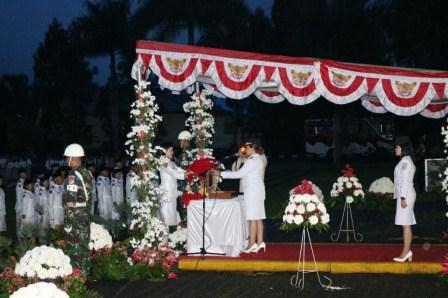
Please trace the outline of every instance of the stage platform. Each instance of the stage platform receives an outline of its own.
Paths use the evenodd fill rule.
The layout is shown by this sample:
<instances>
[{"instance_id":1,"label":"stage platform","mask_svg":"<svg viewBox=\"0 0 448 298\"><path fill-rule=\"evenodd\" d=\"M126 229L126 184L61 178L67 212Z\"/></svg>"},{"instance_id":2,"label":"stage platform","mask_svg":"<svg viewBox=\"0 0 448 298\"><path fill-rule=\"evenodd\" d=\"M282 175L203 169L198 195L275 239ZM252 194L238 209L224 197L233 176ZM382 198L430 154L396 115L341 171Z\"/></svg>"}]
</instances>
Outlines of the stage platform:
<instances>
[{"instance_id":1,"label":"stage platform","mask_svg":"<svg viewBox=\"0 0 448 298\"><path fill-rule=\"evenodd\" d=\"M434 244L417 244L412 246L413 262L398 263L393 261L393 257L398 256L401 251L401 245L395 244L364 244L314 243L313 247L319 271L334 273L383 273L406 274L435 274L442 270L441 262L448 253L448 245ZM193 256L181 256L179 262L179 269L184 270L227 271L265 271L269 272L280 271L297 271L299 248L298 244L288 243L267 243L267 249L265 253L261 252L254 254L241 254L240 257L210 256L201 257ZM307 246L305 268L310 269L314 267L309 248Z\"/></svg>"}]
</instances>

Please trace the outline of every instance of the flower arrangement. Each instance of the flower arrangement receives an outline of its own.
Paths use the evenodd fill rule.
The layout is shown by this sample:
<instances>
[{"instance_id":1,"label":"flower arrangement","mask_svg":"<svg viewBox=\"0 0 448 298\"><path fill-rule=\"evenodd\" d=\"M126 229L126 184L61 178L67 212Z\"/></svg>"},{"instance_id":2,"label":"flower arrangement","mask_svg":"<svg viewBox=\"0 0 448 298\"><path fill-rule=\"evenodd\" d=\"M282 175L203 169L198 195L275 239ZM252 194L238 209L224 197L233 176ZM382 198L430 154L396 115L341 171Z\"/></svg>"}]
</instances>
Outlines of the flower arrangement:
<instances>
[{"instance_id":1,"label":"flower arrangement","mask_svg":"<svg viewBox=\"0 0 448 298\"><path fill-rule=\"evenodd\" d=\"M313 185L306 180L303 180L299 185L295 187L290 195L289 201L283 216L283 222L280 229L288 231L295 230L302 228L313 228L319 231L327 230L329 226L330 217L323 202L320 202L313 190Z\"/></svg>"},{"instance_id":2,"label":"flower arrangement","mask_svg":"<svg viewBox=\"0 0 448 298\"><path fill-rule=\"evenodd\" d=\"M330 195L332 199L330 204L333 208L339 201L345 202L349 204L355 203L364 199L366 197L361 184L356 176L354 171L348 163L342 171L342 176L338 178L336 182L333 185Z\"/></svg>"},{"instance_id":3,"label":"flower arrangement","mask_svg":"<svg viewBox=\"0 0 448 298\"><path fill-rule=\"evenodd\" d=\"M92 222L90 226L90 235L89 250L98 250L104 248L111 247L113 243L112 238L109 232L102 226L98 224Z\"/></svg>"},{"instance_id":4,"label":"flower arrangement","mask_svg":"<svg viewBox=\"0 0 448 298\"><path fill-rule=\"evenodd\" d=\"M152 216L156 216L159 199L161 194L156 182L158 178L157 172L161 162L157 156L164 149L153 145L153 141L156 135L156 131L158 126L162 120L161 116L157 114L159 108L149 90L149 82L142 82L135 86L136 99L131 105L130 117L133 122L131 130L127 135L128 140L124 143L128 148L126 151L129 157L133 159L133 163L136 167L136 174L131 182L131 187L135 189L140 202L150 202L149 206Z\"/></svg>"},{"instance_id":5,"label":"flower arrangement","mask_svg":"<svg viewBox=\"0 0 448 298\"><path fill-rule=\"evenodd\" d=\"M15 273L23 277L43 279L52 279L61 278L72 273L72 267L70 263L70 258L64 254L62 250L46 246L40 246L26 252L25 254L16 265L15 269Z\"/></svg>"},{"instance_id":6,"label":"flower arrangement","mask_svg":"<svg viewBox=\"0 0 448 298\"><path fill-rule=\"evenodd\" d=\"M177 226L177 228L175 232L169 234L168 237L168 243L170 248L177 252L181 252L185 250L187 239L187 228L184 228L180 226Z\"/></svg>"},{"instance_id":7,"label":"flower arrangement","mask_svg":"<svg viewBox=\"0 0 448 298\"><path fill-rule=\"evenodd\" d=\"M195 91L191 97L192 100L183 105L184 112L190 114L185 123L185 124L189 129L191 133L197 149L200 153L202 151L212 144L212 139L214 132L214 119L212 115L208 112L213 108L213 102L207 97L211 94L210 91L204 89L200 93ZM211 153L210 149L204 151L210 153ZM212 154L206 154L210 156Z\"/></svg>"},{"instance_id":8,"label":"flower arrangement","mask_svg":"<svg viewBox=\"0 0 448 298\"><path fill-rule=\"evenodd\" d=\"M443 274L441 275L447 278L448 278L448 254L447 254L444 259L444 260L441 265L442 265L442 269L443 268L441 273Z\"/></svg>"},{"instance_id":9,"label":"flower arrangement","mask_svg":"<svg viewBox=\"0 0 448 298\"><path fill-rule=\"evenodd\" d=\"M172 271L174 266L177 262L177 253L171 249L166 241L156 249L150 249L148 248L140 250L135 250L132 255L131 259L132 259L134 275L138 276L141 278L146 278L149 276L155 276L169 279L173 279L177 278L176 273Z\"/></svg>"},{"instance_id":10,"label":"flower arrangement","mask_svg":"<svg viewBox=\"0 0 448 298\"><path fill-rule=\"evenodd\" d=\"M25 280L14 272L14 268L10 267L6 267L0 275L0 297L8 297L14 292L20 288L25 287L26 285Z\"/></svg>"},{"instance_id":11,"label":"flower arrangement","mask_svg":"<svg viewBox=\"0 0 448 298\"><path fill-rule=\"evenodd\" d=\"M205 173L210 170L219 166L219 164L211 157L204 157L195 161L187 168L186 183L184 192L182 196L182 203L188 206L191 200L198 200L203 198L207 196L205 185L203 184L203 180L205 177Z\"/></svg>"},{"instance_id":12,"label":"flower arrangement","mask_svg":"<svg viewBox=\"0 0 448 298\"><path fill-rule=\"evenodd\" d=\"M321 190L317 185L313 183L309 180L307 180L308 183L312 185L312 189L314 193L318 198L320 202L323 202L324 200L323 192ZM300 187L300 185L290 190L289 194L291 195L295 192L297 192L296 188L299 187Z\"/></svg>"},{"instance_id":13,"label":"flower arrangement","mask_svg":"<svg viewBox=\"0 0 448 298\"><path fill-rule=\"evenodd\" d=\"M368 191L371 193L379 195L392 194L394 193L394 184L392 180L390 178L386 177L382 177L382 178L377 179L371 183L371 184Z\"/></svg>"},{"instance_id":14,"label":"flower arrangement","mask_svg":"<svg viewBox=\"0 0 448 298\"><path fill-rule=\"evenodd\" d=\"M145 233L139 239L135 238L131 239L130 244L133 249L137 249L141 250L147 248L156 248L163 242L164 242L168 235L168 229L161 220L153 216L148 223L146 223L147 227Z\"/></svg>"},{"instance_id":15,"label":"flower arrangement","mask_svg":"<svg viewBox=\"0 0 448 298\"><path fill-rule=\"evenodd\" d=\"M69 298L67 293L58 288L54 283L42 282L38 282L19 289L10 296L12 298L27 298L31 297L36 298Z\"/></svg>"}]
</instances>

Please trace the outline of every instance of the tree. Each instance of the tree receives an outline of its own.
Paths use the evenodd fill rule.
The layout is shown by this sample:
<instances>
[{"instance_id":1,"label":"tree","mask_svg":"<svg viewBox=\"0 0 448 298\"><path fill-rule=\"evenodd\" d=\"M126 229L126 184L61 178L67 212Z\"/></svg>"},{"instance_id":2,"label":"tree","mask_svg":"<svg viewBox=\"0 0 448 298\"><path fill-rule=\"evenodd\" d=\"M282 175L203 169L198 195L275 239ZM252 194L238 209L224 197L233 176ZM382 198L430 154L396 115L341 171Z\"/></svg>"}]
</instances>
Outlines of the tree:
<instances>
[{"instance_id":1,"label":"tree","mask_svg":"<svg viewBox=\"0 0 448 298\"><path fill-rule=\"evenodd\" d=\"M39 46L34 55L34 84L33 88L34 98L37 105L37 114L34 118L34 126L41 142L41 153L59 152L64 145L76 141L86 144L90 143L89 138L89 128L86 124L86 116L87 106L91 100L94 87L92 83L92 71L79 50L70 38L69 34L58 21L54 20L50 25L43 41Z\"/></svg>"},{"instance_id":2,"label":"tree","mask_svg":"<svg viewBox=\"0 0 448 298\"><path fill-rule=\"evenodd\" d=\"M121 123L119 114L120 110L119 85L117 70L117 58L119 55L119 51L125 48L129 48L129 44L134 42L132 31L130 29L130 5L128 0L102 0L97 2L90 1L86 1L87 12L85 16L77 19L71 24L71 33L76 36L77 41L86 55L91 57L104 56L109 56L109 61L110 75L108 80L109 94L110 131L112 143L112 148L115 152L122 151L122 144L124 132Z\"/></svg>"}]
</instances>

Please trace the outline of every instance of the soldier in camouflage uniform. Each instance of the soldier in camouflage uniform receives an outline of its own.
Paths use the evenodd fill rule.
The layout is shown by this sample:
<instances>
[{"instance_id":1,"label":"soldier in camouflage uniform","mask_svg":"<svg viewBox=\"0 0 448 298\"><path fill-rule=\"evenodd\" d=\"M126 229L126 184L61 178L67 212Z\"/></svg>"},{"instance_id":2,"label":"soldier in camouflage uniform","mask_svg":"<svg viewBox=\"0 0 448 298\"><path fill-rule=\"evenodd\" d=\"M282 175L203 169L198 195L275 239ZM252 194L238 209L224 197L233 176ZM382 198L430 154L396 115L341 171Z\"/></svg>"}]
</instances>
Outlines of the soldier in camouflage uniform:
<instances>
[{"instance_id":1,"label":"soldier in camouflage uniform","mask_svg":"<svg viewBox=\"0 0 448 298\"><path fill-rule=\"evenodd\" d=\"M65 232L66 252L70 257L73 267L79 269L88 276L90 265L88 245L90 240L91 203L92 201L92 184L93 178L90 172L86 169L82 167L82 159L84 156L84 149L78 144L71 144L66 148L64 153L67 163L71 170L68 175L66 183L66 188L63 195L64 213L64 228Z\"/></svg>"},{"instance_id":2,"label":"soldier in camouflage uniform","mask_svg":"<svg viewBox=\"0 0 448 298\"><path fill-rule=\"evenodd\" d=\"M181 168L185 170L190 166L193 161L193 156L190 150L190 143L192 136L189 131L182 131L178 136L179 145L182 151L178 158L175 161L176 165ZM186 208L183 204L180 196L179 195L177 207L182 221L185 222L186 220ZM186 184L185 180L178 180L178 190L184 193Z\"/></svg>"}]
</instances>

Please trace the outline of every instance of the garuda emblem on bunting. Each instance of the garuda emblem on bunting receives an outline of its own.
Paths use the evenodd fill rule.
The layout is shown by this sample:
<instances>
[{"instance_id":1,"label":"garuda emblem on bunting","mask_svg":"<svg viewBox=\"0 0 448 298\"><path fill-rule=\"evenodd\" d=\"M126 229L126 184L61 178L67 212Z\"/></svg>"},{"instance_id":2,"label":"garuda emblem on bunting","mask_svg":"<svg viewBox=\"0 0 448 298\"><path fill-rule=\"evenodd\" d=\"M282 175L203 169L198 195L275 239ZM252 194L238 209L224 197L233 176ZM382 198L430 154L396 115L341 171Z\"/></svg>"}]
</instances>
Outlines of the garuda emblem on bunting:
<instances>
[{"instance_id":1,"label":"garuda emblem on bunting","mask_svg":"<svg viewBox=\"0 0 448 298\"><path fill-rule=\"evenodd\" d=\"M350 80L352 76L350 75L345 75L340 73L334 72L336 71L331 71L332 77L331 79L335 86L336 85L338 87L342 87L346 85L346 83Z\"/></svg>"},{"instance_id":2,"label":"garuda emblem on bunting","mask_svg":"<svg viewBox=\"0 0 448 298\"><path fill-rule=\"evenodd\" d=\"M244 66L237 65L230 63L228 63L228 66L232 77L238 80L242 78L244 74L247 70L248 69L248 65L242 65Z\"/></svg>"},{"instance_id":3,"label":"garuda emblem on bunting","mask_svg":"<svg viewBox=\"0 0 448 298\"><path fill-rule=\"evenodd\" d=\"M169 67L170 71L174 73L178 73L182 71L186 61L186 59L173 59L168 57L167 60Z\"/></svg>"},{"instance_id":4,"label":"garuda emblem on bunting","mask_svg":"<svg viewBox=\"0 0 448 298\"><path fill-rule=\"evenodd\" d=\"M307 85L309 77L311 76L311 72L296 72L295 70L291 70L291 73L293 81L296 85L303 87L303 86Z\"/></svg>"},{"instance_id":5,"label":"garuda emblem on bunting","mask_svg":"<svg viewBox=\"0 0 448 298\"><path fill-rule=\"evenodd\" d=\"M410 83L395 81L395 83L397 90L398 94L404 97L408 97L411 96L413 91L416 86L416 82Z\"/></svg>"}]
</instances>

